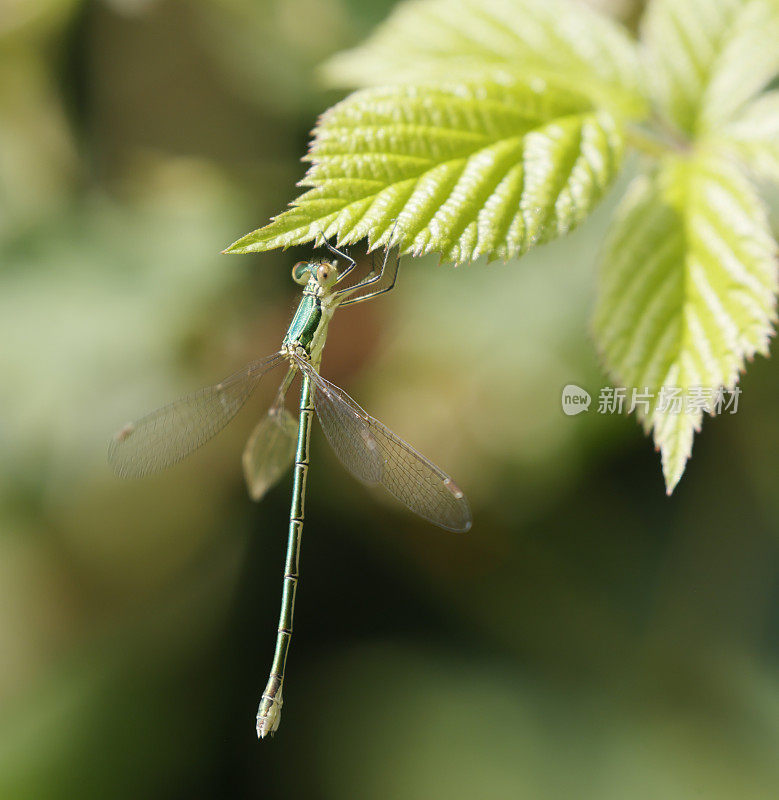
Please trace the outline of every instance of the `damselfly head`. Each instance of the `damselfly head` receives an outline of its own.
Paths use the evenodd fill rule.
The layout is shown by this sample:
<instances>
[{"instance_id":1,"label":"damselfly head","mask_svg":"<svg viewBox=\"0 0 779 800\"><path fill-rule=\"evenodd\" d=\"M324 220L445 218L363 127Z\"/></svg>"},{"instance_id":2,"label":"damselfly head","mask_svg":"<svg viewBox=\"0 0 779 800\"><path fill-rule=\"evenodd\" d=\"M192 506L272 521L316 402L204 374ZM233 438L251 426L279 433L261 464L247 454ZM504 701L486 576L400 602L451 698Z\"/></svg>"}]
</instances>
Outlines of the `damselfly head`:
<instances>
[{"instance_id":1,"label":"damselfly head","mask_svg":"<svg viewBox=\"0 0 779 800\"><path fill-rule=\"evenodd\" d=\"M338 277L338 267L335 261L302 261L295 264L292 270L292 277L295 282L300 285L306 285L313 277L322 288L328 288L334 284Z\"/></svg>"}]
</instances>

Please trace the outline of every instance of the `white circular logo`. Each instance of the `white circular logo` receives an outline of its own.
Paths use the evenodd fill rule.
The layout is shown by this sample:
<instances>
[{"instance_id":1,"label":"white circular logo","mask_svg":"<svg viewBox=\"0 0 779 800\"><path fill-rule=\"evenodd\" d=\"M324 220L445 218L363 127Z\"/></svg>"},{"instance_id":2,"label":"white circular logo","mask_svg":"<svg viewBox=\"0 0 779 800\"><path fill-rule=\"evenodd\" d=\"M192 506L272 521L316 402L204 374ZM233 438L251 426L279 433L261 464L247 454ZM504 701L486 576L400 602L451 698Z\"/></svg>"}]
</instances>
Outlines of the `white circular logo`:
<instances>
[{"instance_id":1,"label":"white circular logo","mask_svg":"<svg viewBox=\"0 0 779 800\"><path fill-rule=\"evenodd\" d=\"M565 414L569 416L573 416L588 410L591 400L591 398L587 391L574 384L567 384L562 391L562 409Z\"/></svg>"}]
</instances>

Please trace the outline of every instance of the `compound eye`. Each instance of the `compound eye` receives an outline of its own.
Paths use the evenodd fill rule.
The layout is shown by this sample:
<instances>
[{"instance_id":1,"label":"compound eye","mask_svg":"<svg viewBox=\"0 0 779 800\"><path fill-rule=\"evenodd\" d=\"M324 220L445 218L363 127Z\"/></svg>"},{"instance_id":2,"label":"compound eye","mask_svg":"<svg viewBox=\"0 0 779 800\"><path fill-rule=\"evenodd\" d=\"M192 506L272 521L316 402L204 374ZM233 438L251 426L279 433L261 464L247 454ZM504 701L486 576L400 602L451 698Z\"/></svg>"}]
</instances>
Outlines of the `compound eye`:
<instances>
[{"instance_id":1,"label":"compound eye","mask_svg":"<svg viewBox=\"0 0 779 800\"><path fill-rule=\"evenodd\" d=\"M333 264L327 263L321 263L317 270L317 279L321 286L327 285L336 273L336 269Z\"/></svg>"},{"instance_id":2,"label":"compound eye","mask_svg":"<svg viewBox=\"0 0 779 800\"><path fill-rule=\"evenodd\" d=\"M300 261L295 264L292 269L292 277L294 282L300 285L303 285L307 283L310 277L309 262L305 261Z\"/></svg>"}]
</instances>

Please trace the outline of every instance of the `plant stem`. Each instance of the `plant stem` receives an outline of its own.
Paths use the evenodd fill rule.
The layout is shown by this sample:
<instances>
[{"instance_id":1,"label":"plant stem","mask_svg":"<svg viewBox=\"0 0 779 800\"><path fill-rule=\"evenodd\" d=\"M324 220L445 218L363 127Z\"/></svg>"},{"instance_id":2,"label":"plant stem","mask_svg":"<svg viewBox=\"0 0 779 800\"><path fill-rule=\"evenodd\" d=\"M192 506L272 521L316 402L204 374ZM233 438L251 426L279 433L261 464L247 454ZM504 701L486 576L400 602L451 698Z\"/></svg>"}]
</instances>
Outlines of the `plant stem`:
<instances>
[{"instance_id":1,"label":"plant stem","mask_svg":"<svg viewBox=\"0 0 779 800\"><path fill-rule=\"evenodd\" d=\"M691 144L675 132L669 129L659 119L653 119L646 125L629 125L626 130L625 138L628 145L645 154L660 159L672 152L680 153L690 149Z\"/></svg>"},{"instance_id":2,"label":"plant stem","mask_svg":"<svg viewBox=\"0 0 779 800\"><path fill-rule=\"evenodd\" d=\"M671 143L665 140L654 132L638 126L631 125L627 127L625 137L627 144L642 153L659 159L664 157L675 148Z\"/></svg>"}]
</instances>

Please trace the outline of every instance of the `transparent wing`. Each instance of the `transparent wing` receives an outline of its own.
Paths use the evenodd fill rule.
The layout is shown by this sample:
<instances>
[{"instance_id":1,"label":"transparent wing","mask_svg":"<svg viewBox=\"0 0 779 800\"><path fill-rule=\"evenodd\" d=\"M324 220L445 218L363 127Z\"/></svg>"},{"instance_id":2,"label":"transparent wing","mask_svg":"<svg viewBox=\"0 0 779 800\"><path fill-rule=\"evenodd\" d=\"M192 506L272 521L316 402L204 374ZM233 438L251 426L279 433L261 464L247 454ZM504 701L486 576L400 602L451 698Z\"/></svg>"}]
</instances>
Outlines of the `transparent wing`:
<instances>
[{"instance_id":1,"label":"transparent wing","mask_svg":"<svg viewBox=\"0 0 779 800\"><path fill-rule=\"evenodd\" d=\"M296 358L296 362L312 381L314 388L314 405L326 436L344 465L357 477L367 483L380 483L412 511L439 526L452 531L467 531L471 526L472 519L467 499L449 476L377 420L369 415L346 393L320 376L308 362Z\"/></svg>"},{"instance_id":2,"label":"transparent wing","mask_svg":"<svg viewBox=\"0 0 779 800\"><path fill-rule=\"evenodd\" d=\"M344 465L353 475L366 484L373 485L380 483L384 472L384 457L369 427L370 417L346 395L337 388L318 375L313 368L307 366L308 373L312 380L315 408L322 427L331 446Z\"/></svg>"},{"instance_id":3,"label":"transparent wing","mask_svg":"<svg viewBox=\"0 0 779 800\"><path fill-rule=\"evenodd\" d=\"M245 448L242 459L244 474L250 496L255 501L261 500L268 490L273 487L289 468L294 459L298 427L297 422L291 413L281 404L275 404L253 430Z\"/></svg>"},{"instance_id":4,"label":"transparent wing","mask_svg":"<svg viewBox=\"0 0 779 800\"><path fill-rule=\"evenodd\" d=\"M112 439L109 445L108 459L115 472L122 477L139 477L171 466L202 445L224 428L242 407L264 374L286 360L280 352L265 359L253 362L216 385L198 390L123 427Z\"/></svg>"}]
</instances>

